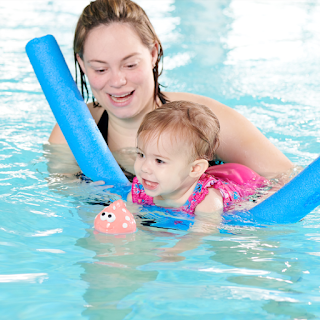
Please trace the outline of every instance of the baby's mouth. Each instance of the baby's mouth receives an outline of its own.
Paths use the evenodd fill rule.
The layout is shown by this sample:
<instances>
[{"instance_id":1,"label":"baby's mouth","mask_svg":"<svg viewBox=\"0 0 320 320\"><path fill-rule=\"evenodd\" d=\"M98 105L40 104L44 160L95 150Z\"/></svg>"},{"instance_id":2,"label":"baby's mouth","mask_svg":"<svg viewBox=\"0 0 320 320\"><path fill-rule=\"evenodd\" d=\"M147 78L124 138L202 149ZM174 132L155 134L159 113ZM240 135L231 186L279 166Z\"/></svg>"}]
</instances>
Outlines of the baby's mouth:
<instances>
[{"instance_id":1,"label":"baby's mouth","mask_svg":"<svg viewBox=\"0 0 320 320\"><path fill-rule=\"evenodd\" d=\"M109 94L110 97L113 101L118 102L124 102L130 99L133 93L134 93L134 89L132 92L125 94L121 95L117 95Z\"/></svg>"},{"instance_id":2,"label":"baby's mouth","mask_svg":"<svg viewBox=\"0 0 320 320\"><path fill-rule=\"evenodd\" d=\"M143 185L145 189L151 190L155 190L158 186L159 185L158 183L143 179L142 178L143 182Z\"/></svg>"}]
</instances>

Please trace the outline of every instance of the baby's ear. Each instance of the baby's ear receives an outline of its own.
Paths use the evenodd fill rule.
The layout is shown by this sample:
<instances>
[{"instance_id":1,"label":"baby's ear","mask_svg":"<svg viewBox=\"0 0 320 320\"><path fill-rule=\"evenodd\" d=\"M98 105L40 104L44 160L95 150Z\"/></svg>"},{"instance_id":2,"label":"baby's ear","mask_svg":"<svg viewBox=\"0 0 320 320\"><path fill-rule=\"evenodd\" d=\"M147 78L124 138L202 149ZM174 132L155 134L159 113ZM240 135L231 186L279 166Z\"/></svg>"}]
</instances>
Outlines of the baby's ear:
<instances>
[{"instance_id":1,"label":"baby's ear","mask_svg":"<svg viewBox=\"0 0 320 320\"><path fill-rule=\"evenodd\" d=\"M199 178L207 169L209 165L208 161L204 159L199 159L197 160L196 160L192 163L191 170L189 175L194 178Z\"/></svg>"}]
</instances>

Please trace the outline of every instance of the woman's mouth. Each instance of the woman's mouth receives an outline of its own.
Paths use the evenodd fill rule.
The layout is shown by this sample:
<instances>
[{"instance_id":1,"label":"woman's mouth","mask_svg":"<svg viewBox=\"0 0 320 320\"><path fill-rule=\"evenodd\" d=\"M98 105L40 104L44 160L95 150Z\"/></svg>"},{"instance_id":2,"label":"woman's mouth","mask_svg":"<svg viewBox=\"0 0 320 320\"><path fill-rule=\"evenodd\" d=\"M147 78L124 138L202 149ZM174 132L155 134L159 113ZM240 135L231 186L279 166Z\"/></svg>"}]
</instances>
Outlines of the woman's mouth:
<instances>
[{"instance_id":1,"label":"woman's mouth","mask_svg":"<svg viewBox=\"0 0 320 320\"><path fill-rule=\"evenodd\" d=\"M143 179L142 178L142 183L144 188L148 190L155 190L158 186L159 184L158 183Z\"/></svg>"},{"instance_id":2,"label":"woman's mouth","mask_svg":"<svg viewBox=\"0 0 320 320\"><path fill-rule=\"evenodd\" d=\"M130 100L133 95L133 94L135 90L132 91L132 92L120 95L110 94L109 95L112 101L118 104L122 104L125 103Z\"/></svg>"}]
</instances>

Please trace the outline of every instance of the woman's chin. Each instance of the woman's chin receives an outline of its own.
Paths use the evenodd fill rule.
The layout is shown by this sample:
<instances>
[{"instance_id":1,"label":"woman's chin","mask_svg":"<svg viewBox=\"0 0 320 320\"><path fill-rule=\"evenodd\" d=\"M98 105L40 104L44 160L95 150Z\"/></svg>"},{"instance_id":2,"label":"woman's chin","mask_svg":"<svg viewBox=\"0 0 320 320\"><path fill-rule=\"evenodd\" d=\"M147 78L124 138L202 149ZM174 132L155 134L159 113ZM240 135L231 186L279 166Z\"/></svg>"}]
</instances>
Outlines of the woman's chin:
<instances>
[{"instance_id":1,"label":"woman's chin","mask_svg":"<svg viewBox=\"0 0 320 320\"><path fill-rule=\"evenodd\" d=\"M129 104L131 105L121 107L109 106L108 105L106 109L108 113L108 114L112 114L115 118L126 120L139 118L142 114L143 117L145 114L141 108L140 108L134 104Z\"/></svg>"},{"instance_id":2,"label":"woman's chin","mask_svg":"<svg viewBox=\"0 0 320 320\"><path fill-rule=\"evenodd\" d=\"M135 118L137 116L137 112L133 112L135 111L130 108L126 107L122 107L124 108L116 108L118 109L112 108L113 109L108 108L107 111L109 115L111 114L116 118L124 120L127 120Z\"/></svg>"}]
</instances>

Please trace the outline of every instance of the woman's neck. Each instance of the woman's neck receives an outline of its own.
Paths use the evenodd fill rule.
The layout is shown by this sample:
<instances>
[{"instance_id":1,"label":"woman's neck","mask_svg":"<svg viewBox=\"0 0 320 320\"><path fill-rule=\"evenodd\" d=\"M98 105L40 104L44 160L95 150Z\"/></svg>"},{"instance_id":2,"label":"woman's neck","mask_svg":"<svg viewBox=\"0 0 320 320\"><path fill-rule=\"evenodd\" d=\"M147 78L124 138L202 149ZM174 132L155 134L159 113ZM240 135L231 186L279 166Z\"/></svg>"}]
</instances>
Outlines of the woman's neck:
<instances>
[{"instance_id":1,"label":"woman's neck","mask_svg":"<svg viewBox=\"0 0 320 320\"><path fill-rule=\"evenodd\" d=\"M157 97L157 103L153 100L153 95L148 102L142 110L132 118L118 118L109 112L108 117L108 143L109 149L113 152L125 148L131 148L136 147L136 138L137 132L144 117L148 113L156 108L157 104L161 105L161 100Z\"/></svg>"},{"instance_id":2,"label":"woman's neck","mask_svg":"<svg viewBox=\"0 0 320 320\"><path fill-rule=\"evenodd\" d=\"M108 125L108 146L112 152L120 149L127 148L131 148L136 147L136 138L137 132L142 121L146 113L150 112L155 107L151 106L149 108L145 108L145 112L142 112L132 118L127 118L123 119L115 117L111 114L109 114Z\"/></svg>"},{"instance_id":3,"label":"woman's neck","mask_svg":"<svg viewBox=\"0 0 320 320\"><path fill-rule=\"evenodd\" d=\"M113 120L109 118L108 129L108 144L109 148L112 152L121 149L131 147L136 147L136 135L140 124L133 121L118 119Z\"/></svg>"}]
</instances>

